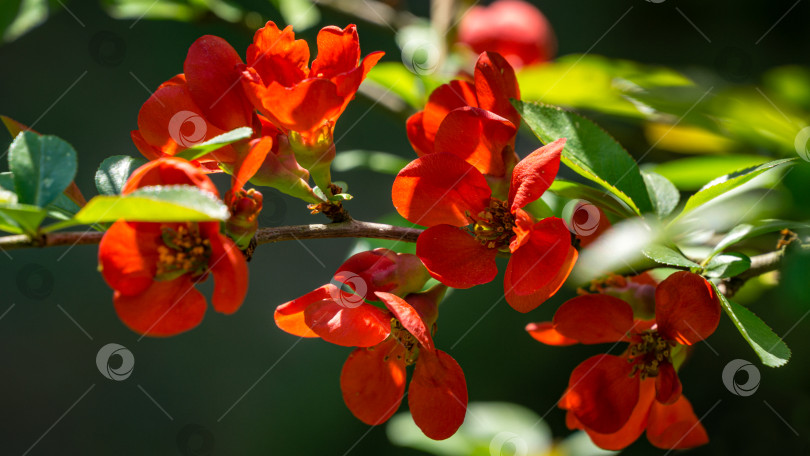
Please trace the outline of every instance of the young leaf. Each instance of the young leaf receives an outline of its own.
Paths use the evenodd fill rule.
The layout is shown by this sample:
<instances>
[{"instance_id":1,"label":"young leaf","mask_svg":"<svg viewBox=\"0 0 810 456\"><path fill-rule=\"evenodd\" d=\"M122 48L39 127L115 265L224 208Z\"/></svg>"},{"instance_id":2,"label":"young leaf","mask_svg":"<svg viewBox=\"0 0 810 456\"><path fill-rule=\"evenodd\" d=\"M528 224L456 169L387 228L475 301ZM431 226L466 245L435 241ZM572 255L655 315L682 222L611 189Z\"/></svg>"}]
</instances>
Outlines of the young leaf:
<instances>
[{"instance_id":1,"label":"young leaf","mask_svg":"<svg viewBox=\"0 0 810 456\"><path fill-rule=\"evenodd\" d=\"M652 200L656 215L661 219L666 217L671 214L678 204L680 200L680 193L676 187L666 178L658 174L651 172L642 172L642 176L646 185L649 194Z\"/></svg>"},{"instance_id":2,"label":"young leaf","mask_svg":"<svg viewBox=\"0 0 810 456\"><path fill-rule=\"evenodd\" d=\"M54 136L40 136L28 130L19 134L9 147L9 167L14 179L14 187L20 203L43 207L54 201L71 183L76 173L77 167L77 158L75 150L66 142Z\"/></svg>"},{"instance_id":3,"label":"young leaf","mask_svg":"<svg viewBox=\"0 0 810 456\"><path fill-rule=\"evenodd\" d=\"M643 249L642 252L645 256L659 263L672 266L677 266L687 268L699 268L700 266L687 258L679 252L671 248L660 245L652 245Z\"/></svg>"},{"instance_id":4,"label":"young leaf","mask_svg":"<svg viewBox=\"0 0 810 456\"><path fill-rule=\"evenodd\" d=\"M130 194L119 196L97 196L92 199L74 216L73 221L79 224L90 224L120 220L151 222L177 222L222 221L227 219L229 215L227 207L213 195L191 186L161 186L145 187Z\"/></svg>"},{"instance_id":5,"label":"young leaf","mask_svg":"<svg viewBox=\"0 0 810 456\"><path fill-rule=\"evenodd\" d=\"M711 278L726 278L736 276L749 269L751 265L751 261L749 257L740 253L729 253L715 256L711 259L705 268L704 275Z\"/></svg>"},{"instance_id":6,"label":"young leaf","mask_svg":"<svg viewBox=\"0 0 810 456\"><path fill-rule=\"evenodd\" d=\"M146 160L123 155L117 155L105 159L100 165L95 176L95 184L100 194L105 195L120 195L122 189L126 181L135 169L146 163Z\"/></svg>"},{"instance_id":7,"label":"young leaf","mask_svg":"<svg viewBox=\"0 0 810 456\"><path fill-rule=\"evenodd\" d=\"M791 351L780 337L776 335L768 325L748 309L729 300L717 290L715 285L715 291L719 297L723 308L742 335L751 346L764 365L771 367L780 367L787 363L791 355Z\"/></svg>"},{"instance_id":8,"label":"young leaf","mask_svg":"<svg viewBox=\"0 0 810 456\"><path fill-rule=\"evenodd\" d=\"M209 140L188 148L173 155L190 161L195 160L209 153L238 141L252 137L253 132L250 127L240 127L217 136Z\"/></svg>"},{"instance_id":9,"label":"young leaf","mask_svg":"<svg viewBox=\"0 0 810 456\"><path fill-rule=\"evenodd\" d=\"M675 220L678 220L693 210L714 200L732 190L748 182L767 171L782 165L791 164L796 159L782 159L769 162L756 167L743 170L720 177L711 182L705 186L699 191L688 199L683 210Z\"/></svg>"},{"instance_id":10,"label":"young leaf","mask_svg":"<svg viewBox=\"0 0 810 456\"><path fill-rule=\"evenodd\" d=\"M0 228L10 232L19 233L24 233L30 236L36 235L38 229L47 214L47 210L36 206L25 204L5 204L0 206L0 214L2 214L5 226Z\"/></svg>"},{"instance_id":11,"label":"young leaf","mask_svg":"<svg viewBox=\"0 0 810 456\"><path fill-rule=\"evenodd\" d=\"M562 156L562 161L580 175L599 184L625 202L638 214L652 211L653 207L643 178L635 161L625 149L602 129L592 122L572 112L565 111L559 108L546 105L522 102L515 100L514 104L528 126L542 142L548 143L564 136L567 140Z\"/></svg>"},{"instance_id":12,"label":"young leaf","mask_svg":"<svg viewBox=\"0 0 810 456\"><path fill-rule=\"evenodd\" d=\"M726 248L745 239L784 229L806 229L810 228L810 224L804 223L781 220L764 220L746 224L741 224L732 229L714 248L709 256L712 257Z\"/></svg>"}]
</instances>

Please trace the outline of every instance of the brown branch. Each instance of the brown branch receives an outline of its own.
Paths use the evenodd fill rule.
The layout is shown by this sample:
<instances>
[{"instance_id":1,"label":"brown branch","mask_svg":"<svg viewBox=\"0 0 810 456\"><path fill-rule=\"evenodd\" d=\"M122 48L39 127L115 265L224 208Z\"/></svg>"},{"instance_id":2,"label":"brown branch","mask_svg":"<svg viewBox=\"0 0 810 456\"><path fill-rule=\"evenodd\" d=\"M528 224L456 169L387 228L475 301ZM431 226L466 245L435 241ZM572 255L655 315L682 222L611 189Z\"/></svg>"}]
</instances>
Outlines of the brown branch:
<instances>
[{"instance_id":1,"label":"brown branch","mask_svg":"<svg viewBox=\"0 0 810 456\"><path fill-rule=\"evenodd\" d=\"M307 239L343 238L351 237L356 238L372 238L394 240L406 242L415 242L422 230L414 228L408 228L389 225L351 220L346 222L339 223L300 225L266 228L259 229L256 234L258 244L263 244L283 241ZM33 239L26 235L13 235L0 237L0 249L6 250L74 245L87 245L99 243L104 233L92 231L84 232L56 232L42 235L38 238Z\"/></svg>"}]
</instances>

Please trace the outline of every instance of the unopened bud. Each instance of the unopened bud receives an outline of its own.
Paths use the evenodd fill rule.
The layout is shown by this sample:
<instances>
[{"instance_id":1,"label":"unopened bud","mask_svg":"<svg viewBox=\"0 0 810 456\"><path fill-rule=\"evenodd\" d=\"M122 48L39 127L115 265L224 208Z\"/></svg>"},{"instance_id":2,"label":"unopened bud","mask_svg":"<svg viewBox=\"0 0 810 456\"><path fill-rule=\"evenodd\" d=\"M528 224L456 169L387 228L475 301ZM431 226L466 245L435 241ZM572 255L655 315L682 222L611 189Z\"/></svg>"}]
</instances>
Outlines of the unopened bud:
<instances>
[{"instance_id":1,"label":"unopened bud","mask_svg":"<svg viewBox=\"0 0 810 456\"><path fill-rule=\"evenodd\" d=\"M231 215L226 224L226 231L235 242L240 249L245 250L249 245L259 226L258 218L262 207L263 198L262 194L254 189L241 190L230 197L230 208Z\"/></svg>"}]
</instances>

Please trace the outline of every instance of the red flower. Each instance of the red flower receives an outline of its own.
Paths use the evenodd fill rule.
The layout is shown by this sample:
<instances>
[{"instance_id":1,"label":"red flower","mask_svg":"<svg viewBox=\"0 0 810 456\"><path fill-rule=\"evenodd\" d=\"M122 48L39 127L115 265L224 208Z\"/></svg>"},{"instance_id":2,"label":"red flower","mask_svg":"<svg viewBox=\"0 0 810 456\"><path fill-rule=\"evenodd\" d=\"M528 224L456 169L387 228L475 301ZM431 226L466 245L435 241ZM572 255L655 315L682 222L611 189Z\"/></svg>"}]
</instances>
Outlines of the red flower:
<instances>
[{"instance_id":1,"label":"red flower","mask_svg":"<svg viewBox=\"0 0 810 456\"><path fill-rule=\"evenodd\" d=\"M433 277L454 288L467 288L492 281L497 274L496 258L499 253L511 253L504 281L506 301L515 309L525 313L532 310L556 292L568 276L578 254L572 246L570 233L561 219L550 217L535 223L532 218L523 208L538 199L551 184L559 168L560 156L565 139L560 139L537 150L518 163L513 169L506 202L495 198L483 174L469 163L450 153L434 153L418 158L401 170L394 182L392 198L397 211L409 221L429 227L417 239L417 253ZM458 131L452 133L460 137L467 133ZM459 229L472 224L471 230Z\"/></svg>"},{"instance_id":2,"label":"red flower","mask_svg":"<svg viewBox=\"0 0 810 456\"><path fill-rule=\"evenodd\" d=\"M301 143L310 144L323 141L331 144L333 127L338 118L352 99L366 75L382 56L383 52L374 52L361 61L358 35L354 24L343 29L333 26L322 28L317 37L318 55L309 68L310 51L305 40L296 40L291 25L280 31L273 22L268 22L265 27L257 31L247 53L247 66L244 70L243 86L253 105L285 132L292 131L300 135Z\"/></svg>"},{"instance_id":3,"label":"red flower","mask_svg":"<svg viewBox=\"0 0 810 456\"><path fill-rule=\"evenodd\" d=\"M556 52L556 39L550 23L538 9L527 2L515 0L499 0L487 7L475 6L468 11L460 23L458 41L468 45L477 54L487 51L497 52L504 56L512 66L516 68L550 60Z\"/></svg>"},{"instance_id":4,"label":"red flower","mask_svg":"<svg viewBox=\"0 0 810 456\"><path fill-rule=\"evenodd\" d=\"M599 355L589 358L574 369L569 381L569 387L558 405L567 411L568 428L584 429L598 446L618 451L637 439L645 429L651 444L663 448L688 448L704 444L709 440L685 397L672 358L686 347L694 344L711 335L719 324L720 303L710 284L698 274L682 271L673 274L658 285L655 291L655 320L634 320L632 307L621 299L601 294L579 296L564 303L555 314L553 322L531 324L526 328L534 338L550 345L590 344L625 341L630 344L621 356Z\"/></svg>"},{"instance_id":5,"label":"red flower","mask_svg":"<svg viewBox=\"0 0 810 456\"><path fill-rule=\"evenodd\" d=\"M165 336L177 334L195 327L202 319L206 309L206 299L194 286L212 274L216 280L211 303L218 312L230 314L238 309L246 295L248 278L247 266L243 255L231 240L219 232L219 222L183 223L163 223L129 222L121 220L114 223L104 235L99 246L99 260L101 272L108 285L114 289L113 302L119 318L134 331L144 335ZM132 175L121 192L127 195L142 187L160 185L191 185L216 195L217 191L210 179L198 168L186 161L178 158L161 158L140 167Z\"/></svg>"},{"instance_id":6,"label":"red flower","mask_svg":"<svg viewBox=\"0 0 810 456\"><path fill-rule=\"evenodd\" d=\"M410 385L409 405L414 421L428 437L439 440L451 437L463 422L468 398L464 374L454 359L434 346L432 337L438 312L438 304L447 287L438 286L425 293L412 293L421 289L428 277L418 259L412 255L395 253L384 248L355 255L342 264L331 283L278 307L275 316L278 326L289 333L303 337L319 337L337 345L359 347L348 357L341 374L341 387L346 405L357 418L371 426L386 422L397 410L403 398L406 384L406 366L416 364ZM334 283L350 285L354 293L339 289ZM385 309L369 304L366 300L383 302ZM396 294L407 295L404 300Z\"/></svg>"},{"instance_id":7,"label":"red flower","mask_svg":"<svg viewBox=\"0 0 810 456\"><path fill-rule=\"evenodd\" d=\"M481 173L501 177L508 173L509 169L517 160L514 150L514 143L520 116L510 102L510 98L519 99L520 95L514 71L500 55L493 53L482 53L475 67L474 82L455 80L441 86L432 92L424 109L410 117L407 122L408 137L414 149L420 157L427 154L445 152L455 154L473 164Z\"/></svg>"}]
</instances>

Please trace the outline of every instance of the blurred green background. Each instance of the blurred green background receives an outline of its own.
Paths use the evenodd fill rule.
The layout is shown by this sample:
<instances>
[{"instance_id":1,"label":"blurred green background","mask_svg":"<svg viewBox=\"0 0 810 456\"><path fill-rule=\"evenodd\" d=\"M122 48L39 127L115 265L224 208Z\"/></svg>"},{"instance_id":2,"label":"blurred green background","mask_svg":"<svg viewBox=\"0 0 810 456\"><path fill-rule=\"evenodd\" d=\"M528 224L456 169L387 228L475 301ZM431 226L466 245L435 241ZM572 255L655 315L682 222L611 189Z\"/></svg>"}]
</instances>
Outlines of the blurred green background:
<instances>
[{"instance_id":1,"label":"blurred green background","mask_svg":"<svg viewBox=\"0 0 810 456\"><path fill-rule=\"evenodd\" d=\"M199 328L170 339L140 338L116 319L110 291L96 271L95 247L0 252L0 358L5 366L0 378L1 454L140 454L406 455L427 454L390 444L383 426L370 428L352 417L341 400L338 377L349 350L313 340L299 340L276 329L272 316L275 307L324 283L353 248L352 240L319 240L261 246L251 264L251 286L245 304L229 318L211 311ZM140 106L160 83L180 72L189 45L202 34L220 35L243 54L255 29L267 20L285 22L277 6L293 2L253 0L170 3L171 2L57 1L50 4L52 14L37 27L0 45L0 113L70 142L79 153L78 185L88 197L94 194L93 175L100 160L115 154L139 155L129 138ZM808 64L810 3L580 0L564 2L534 1L554 25L561 55L589 53L673 67L716 89L768 86L762 75L779 66ZM752 283L763 291L740 299L775 329L794 351L790 364L777 370L760 366L761 384L754 396L733 396L721 382L722 367L735 358L758 360L726 318L706 347L700 346L680 374L686 393L709 433L711 442L692 454L756 455L777 451L786 454L810 454L810 350L807 281L809 259L793 257L785 274L786 286L775 289ZM575 293L567 288L528 316L516 313L503 300L498 278L493 285L456 291L443 303L436 342L464 367L471 400L519 403L543 417L557 439L570 434L555 403L566 386L570 371L587 356L604 351L601 347L550 348L536 343L522 331L527 322L549 320L557 306ZM356 149L384 151L412 159L402 117L359 95L341 118L336 133L338 151ZM388 193L393 176L357 169L336 173L335 179L348 182L355 200L347 204L354 218L373 221L394 211ZM400 62L400 53L390 27L371 23L329 6L320 6L316 24L298 35L312 43L321 25L358 23L363 52L386 50L385 61ZM638 158L654 144L640 119L590 108L585 112L615 135ZM778 189L777 216L807 220L810 173L802 161ZM125 346L135 355L135 371L126 381L111 381L100 375L95 362L97 350L111 341ZM264 226L321 222L298 203L267 190L262 220ZM789 150L753 140L732 151L764 156L791 155ZM47 1L2 2L0 24L4 29L17 15L17 5L47 5ZM428 1L385 2L424 17L429 12ZM785 101L786 118L808 119L799 96ZM643 162L655 164L684 156L655 147ZM622 454L665 454L641 440ZM605 95L584 84L578 98L594 101ZM754 123L771 102L746 105ZM518 151L523 156L537 145L529 137L519 140ZM766 250L777 242L775 234L750 248ZM776 138L773 143L792 144L793 136ZM3 151L12 138L0 132ZM810 93L799 77L798 93ZM183 20L156 19L158 14Z\"/></svg>"}]
</instances>

